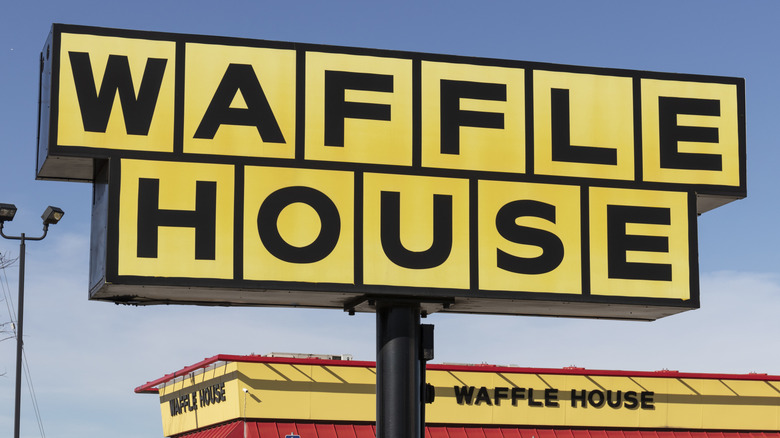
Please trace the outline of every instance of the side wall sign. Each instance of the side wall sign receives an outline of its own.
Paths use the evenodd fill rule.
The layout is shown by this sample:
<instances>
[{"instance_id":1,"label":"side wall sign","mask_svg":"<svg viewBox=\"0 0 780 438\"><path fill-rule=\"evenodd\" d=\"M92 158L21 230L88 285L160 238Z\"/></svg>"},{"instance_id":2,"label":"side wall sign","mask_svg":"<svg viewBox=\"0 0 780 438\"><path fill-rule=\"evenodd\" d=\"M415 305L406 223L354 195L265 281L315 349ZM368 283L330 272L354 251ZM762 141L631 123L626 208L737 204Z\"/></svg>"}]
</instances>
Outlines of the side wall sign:
<instances>
[{"instance_id":1,"label":"side wall sign","mask_svg":"<svg viewBox=\"0 0 780 438\"><path fill-rule=\"evenodd\" d=\"M698 307L696 215L746 195L743 79L645 72L278 42L55 25L42 54L38 179L92 181L94 189L90 298L140 304L184 303L352 308L375 297L388 296L428 300L446 311L651 319Z\"/></svg>"},{"instance_id":2,"label":"side wall sign","mask_svg":"<svg viewBox=\"0 0 780 438\"><path fill-rule=\"evenodd\" d=\"M694 436L701 431L775 431L779 429L780 377L761 374L738 375L681 373L674 371L639 372L568 369L540 369L482 365L470 366L438 364L427 366L426 380L435 387L435 400L426 406L427 423L455 427L474 425L482 427L497 426L610 429L617 428L636 430L668 429L687 430ZM164 436L174 436L243 418L263 418L286 422L337 422L367 424L376 421L375 370L373 362L270 358L266 357L218 355L204 361L206 369L188 369L187 373L178 372L136 388L136 393L158 393Z\"/></svg>"}]
</instances>

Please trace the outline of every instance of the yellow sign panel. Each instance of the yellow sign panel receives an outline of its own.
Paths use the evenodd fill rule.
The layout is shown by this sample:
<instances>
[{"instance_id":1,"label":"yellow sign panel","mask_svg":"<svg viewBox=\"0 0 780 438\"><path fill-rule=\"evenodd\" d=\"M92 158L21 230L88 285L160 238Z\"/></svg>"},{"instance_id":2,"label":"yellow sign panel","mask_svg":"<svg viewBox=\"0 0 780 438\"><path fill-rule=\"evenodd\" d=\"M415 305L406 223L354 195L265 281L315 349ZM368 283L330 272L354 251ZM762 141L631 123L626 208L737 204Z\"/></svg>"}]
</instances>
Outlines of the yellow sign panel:
<instances>
[{"instance_id":1,"label":"yellow sign panel","mask_svg":"<svg viewBox=\"0 0 780 438\"><path fill-rule=\"evenodd\" d=\"M175 47L174 42L67 33L62 35L59 56L59 87L56 142L60 145L95 148L163 152L173 152L175 81L174 83Z\"/></svg>"},{"instance_id":2,"label":"yellow sign panel","mask_svg":"<svg viewBox=\"0 0 780 438\"><path fill-rule=\"evenodd\" d=\"M412 165L412 65L410 60L326 53L308 52L306 56L306 100L306 134L305 141L306 159L343 162L400 165Z\"/></svg>"},{"instance_id":3,"label":"yellow sign panel","mask_svg":"<svg viewBox=\"0 0 780 438\"><path fill-rule=\"evenodd\" d=\"M422 112L422 165L426 167L516 173L526 173L526 132L524 123L520 123L525 117L525 73L524 69L451 63L422 62L421 98Z\"/></svg>"},{"instance_id":4,"label":"yellow sign panel","mask_svg":"<svg viewBox=\"0 0 780 438\"><path fill-rule=\"evenodd\" d=\"M595 187L590 189L590 226L592 295L628 295L640 297L675 298L689 299L691 278L689 234L690 233L688 193L663 193L623 189L610 189Z\"/></svg>"},{"instance_id":5,"label":"yellow sign panel","mask_svg":"<svg viewBox=\"0 0 780 438\"><path fill-rule=\"evenodd\" d=\"M193 153L278 158L294 158L295 148L295 50L284 50L200 44L191 43L186 45L184 135L184 153Z\"/></svg>"},{"instance_id":6,"label":"yellow sign panel","mask_svg":"<svg viewBox=\"0 0 780 438\"><path fill-rule=\"evenodd\" d=\"M234 184L233 167L224 165L195 163L179 163L124 159L122 163L121 187L119 197L122 208L118 218L118 274L154 277L231 278L233 274L233 239L232 235Z\"/></svg>"},{"instance_id":7,"label":"yellow sign panel","mask_svg":"<svg viewBox=\"0 0 780 438\"><path fill-rule=\"evenodd\" d=\"M323 282L345 284L353 281L354 239L353 219L354 213L353 174L346 172L265 167L246 167L245 172L244 195L244 249L243 266L245 279L254 280Z\"/></svg>"},{"instance_id":8,"label":"yellow sign panel","mask_svg":"<svg viewBox=\"0 0 780 438\"><path fill-rule=\"evenodd\" d=\"M745 195L744 85L741 79L536 64L524 62L125 31L56 25L47 46L42 79L42 102L52 102L40 118L39 178L92 179L102 196L96 196L95 236L106 236L106 251L94 251L93 298L139 302L197 302L342 307L370 295L447 300L450 311L541 314L653 319L698 306L696 214Z\"/></svg>"},{"instance_id":9,"label":"yellow sign panel","mask_svg":"<svg viewBox=\"0 0 780 438\"><path fill-rule=\"evenodd\" d=\"M426 422L434 424L456 425L563 427L675 429L690 430L778 430L778 395L780 384L775 376L700 375L671 372L590 372L583 370L561 370L466 366L429 365L426 380L435 387L435 400L426 406ZM376 413L375 370L371 362L339 364L335 361L299 360L286 363L283 359L257 357L244 361L229 361L159 386L164 435L170 436L215 424L243 418L272 418L281 421L374 422Z\"/></svg>"},{"instance_id":10,"label":"yellow sign panel","mask_svg":"<svg viewBox=\"0 0 780 438\"><path fill-rule=\"evenodd\" d=\"M573 186L536 184L498 181L480 181L479 194L479 218L480 222L479 249L479 289L583 294L582 274L581 196L579 187Z\"/></svg>"},{"instance_id":11,"label":"yellow sign panel","mask_svg":"<svg viewBox=\"0 0 780 438\"><path fill-rule=\"evenodd\" d=\"M133 160L123 159L119 168L118 275L220 279L236 281L333 283L335 288L359 285L369 291L373 285L421 289L444 288L478 296L499 292L510 298L515 293L550 293L584 297L590 295L691 300L691 280L694 270L689 232L694 216L691 197L687 193L545 184L484 180L473 191L467 179L372 173L356 174L346 171L254 166L243 166L239 176L231 165ZM244 226L236 227L235 215L240 215Z\"/></svg>"},{"instance_id":12,"label":"yellow sign panel","mask_svg":"<svg viewBox=\"0 0 780 438\"><path fill-rule=\"evenodd\" d=\"M462 267L468 266L469 254L469 238L468 208L469 202L468 181L404 175L373 174L365 174L363 214L364 238L364 282L368 285L385 285L419 287L439 287L465 289L469 288L469 272Z\"/></svg>"},{"instance_id":13,"label":"yellow sign panel","mask_svg":"<svg viewBox=\"0 0 780 438\"><path fill-rule=\"evenodd\" d=\"M740 167L744 165L744 160L739 158L740 150L732 146L740 143L739 112L740 101L737 84L699 83L642 79L641 88L642 96L643 148L644 165L643 169L646 181L685 184L697 183L719 186L738 186L745 176Z\"/></svg>"},{"instance_id":14,"label":"yellow sign panel","mask_svg":"<svg viewBox=\"0 0 780 438\"><path fill-rule=\"evenodd\" d=\"M626 180L634 180L634 140L632 82L631 77L621 77L563 72L537 71L534 75L534 99L535 171L541 175L569 176Z\"/></svg>"},{"instance_id":15,"label":"yellow sign panel","mask_svg":"<svg viewBox=\"0 0 780 438\"><path fill-rule=\"evenodd\" d=\"M56 122L44 127L41 147L52 155L95 156L84 148L233 156L238 160L256 158L294 158L323 164L394 165L414 173L437 169L522 175L524 179L581 180L585 181L616 180L637 188L664 185L679 190L736 198L745 196L744 85L742 79L547 65L542 68L521 61L487 60L258 41L250 46L243 40L197 38L162 34L56 25L49 45L56 49L48 67L58 74L48 89ZM69 169L54 169L59 173L47 177L66 178ZM176 79L173 65L182 60L182 74Z\"/></svg>"}]
</instances>

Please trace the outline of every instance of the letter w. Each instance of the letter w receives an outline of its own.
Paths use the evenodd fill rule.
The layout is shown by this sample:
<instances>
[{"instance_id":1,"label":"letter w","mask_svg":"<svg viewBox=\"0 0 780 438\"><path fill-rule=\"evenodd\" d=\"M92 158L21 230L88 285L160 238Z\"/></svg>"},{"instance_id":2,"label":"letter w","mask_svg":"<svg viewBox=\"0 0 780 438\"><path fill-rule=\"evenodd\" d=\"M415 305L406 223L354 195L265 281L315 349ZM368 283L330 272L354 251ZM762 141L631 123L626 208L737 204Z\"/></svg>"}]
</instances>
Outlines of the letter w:
<instances>
[{"instance_id":1,"label":"letter w","mask_svg":"<svg viewBox=\"0 0 780 438\"><path fill-rule=\"evenodd\" d=\"M167 59L148 58L137 96L134 87L127 56L109 55L99 92L97 89L89 54L84 52L69 52L74 81L85 132L106 132L115 97L118 92L127 133L133 135L147 135L160 91Z\"/></svg>"},{"instance_id":2,"label":"letter w","mask_svg":"<svg viewBox=\"0 0 780 438\"><path fill-rule=\"evenodd\" d=\"M462 387L454 386L454 390L457 404L464 404L464 402L469 405L473 404L472 403L472 399L475 388L472 386L468 387L464 386Z\"/></svg>"}]
</instances>

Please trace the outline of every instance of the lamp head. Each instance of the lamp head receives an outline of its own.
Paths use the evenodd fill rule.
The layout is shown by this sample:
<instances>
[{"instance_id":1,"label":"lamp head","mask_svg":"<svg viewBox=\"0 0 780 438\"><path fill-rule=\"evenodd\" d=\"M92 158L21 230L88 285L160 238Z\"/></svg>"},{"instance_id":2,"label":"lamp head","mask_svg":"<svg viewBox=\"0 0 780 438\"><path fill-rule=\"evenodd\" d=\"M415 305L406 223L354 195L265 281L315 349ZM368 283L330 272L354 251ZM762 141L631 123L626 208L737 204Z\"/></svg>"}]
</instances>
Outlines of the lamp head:
<instances>
[{"instance_id":1,"label":"lamp head","mask_svg":"<svg viewBox=\"0 0 780 438\"><path fill-rule=\"evenodd\" d=\"M16 213L17 209L14 204L10 204L0 203L0 223L7 221L12 221Z\"/></svg>"},{"instance_id":2,"label":"lamp head","mask_svg":"<svg viewBox=\"0 0 780 438\"><path fill-rule=\"evenodd\" d=\"M41 217L43 220L44 225L54 224L58 223L64 214L64 211L58 207L48 206L47 208Z\"/></svg>"}]
</instances>

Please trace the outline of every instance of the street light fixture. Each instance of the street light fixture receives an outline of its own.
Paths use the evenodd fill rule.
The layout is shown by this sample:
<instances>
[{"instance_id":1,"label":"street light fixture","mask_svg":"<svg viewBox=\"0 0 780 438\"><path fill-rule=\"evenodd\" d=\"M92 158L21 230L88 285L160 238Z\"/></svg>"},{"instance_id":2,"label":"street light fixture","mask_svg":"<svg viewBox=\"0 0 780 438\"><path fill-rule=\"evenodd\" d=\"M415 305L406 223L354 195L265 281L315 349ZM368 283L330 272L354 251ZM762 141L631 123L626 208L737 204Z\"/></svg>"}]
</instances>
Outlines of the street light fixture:
<instances>
[{"instance_id":1,"label":"street light fixture","mask_svg":"<svg viewBox=\"0 0 780 438\"><path fill-rule=\"evenodd\" d=\"M26 237L25 232L18 236L10 236L3 233L4 222L13 220L17 210L16 205L0 203L0 236L7 239L20 241L19 262L19 285L17 319L17 327L16 376L15 399L14 438L19 438L20 428L21 381L22 367L23 323L24 288L25 256L26 241L35 241L42 240L47 236L49 224L56 224L62 217L65 213L60 208L49 206L42 215L43 225L43 234L38 237Z\"/></svg>"},{"instance_id":2,"label":"street light fixture","mask_svg":"<svg viewBox=\"0 0 780 438\"><path fill-rule=\"evenodd\" d=\"M8 204L0 203L0 224L6 221L11 221L15 215L17 210L16 206L12 204Z\"/></svg>"},{"instance_id":3,"label":"street light fixture","mask_svg":"<svg viewBox=\"0 0 780 438\"><path fill-rule=\"evenodd\" d=\"M57 207L49 206L47 208L41 217L43 221L44 226L51 224L56 224L61 219L64 214L63 210Z\"/></svg>"}]
</instances>

